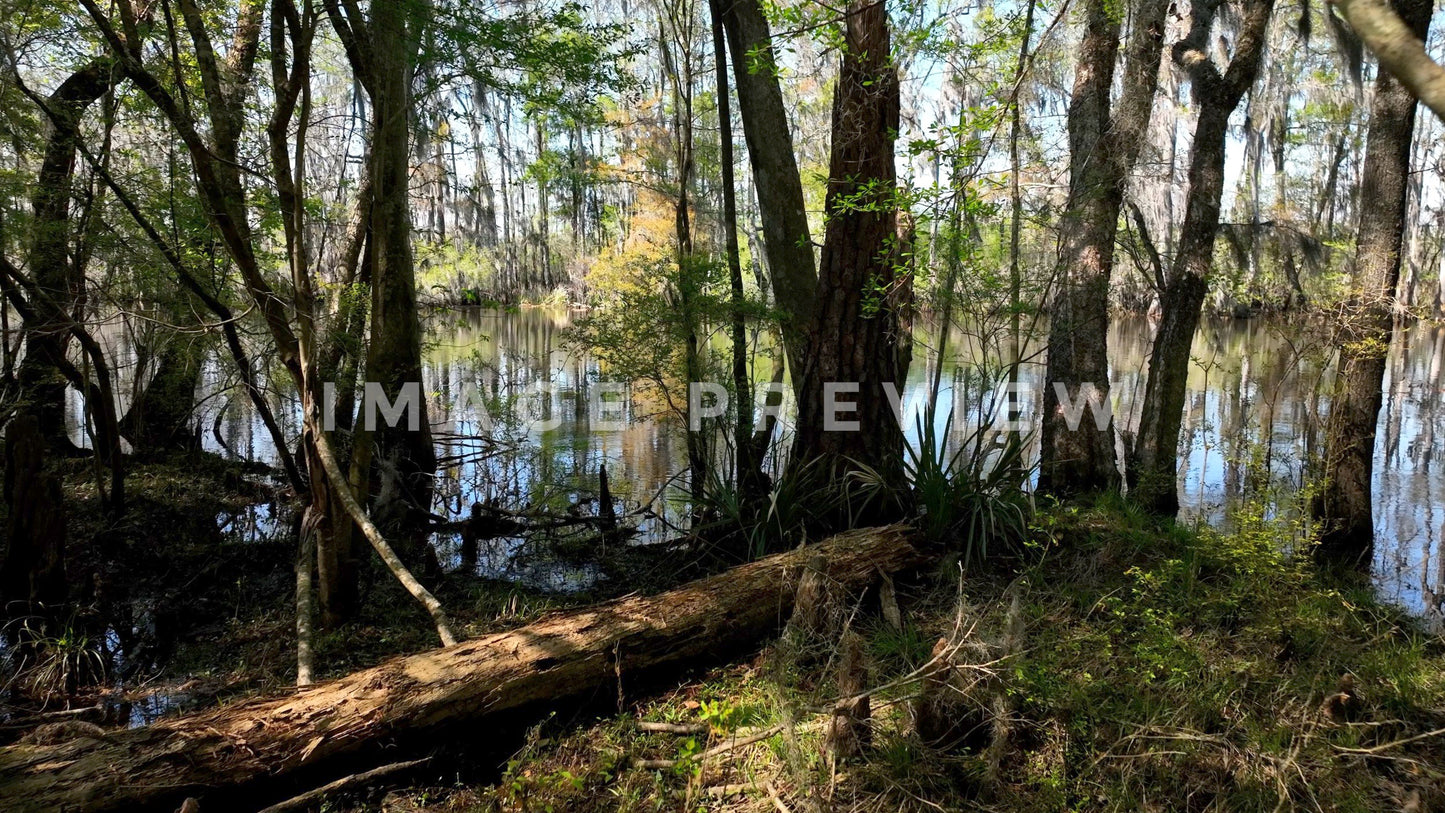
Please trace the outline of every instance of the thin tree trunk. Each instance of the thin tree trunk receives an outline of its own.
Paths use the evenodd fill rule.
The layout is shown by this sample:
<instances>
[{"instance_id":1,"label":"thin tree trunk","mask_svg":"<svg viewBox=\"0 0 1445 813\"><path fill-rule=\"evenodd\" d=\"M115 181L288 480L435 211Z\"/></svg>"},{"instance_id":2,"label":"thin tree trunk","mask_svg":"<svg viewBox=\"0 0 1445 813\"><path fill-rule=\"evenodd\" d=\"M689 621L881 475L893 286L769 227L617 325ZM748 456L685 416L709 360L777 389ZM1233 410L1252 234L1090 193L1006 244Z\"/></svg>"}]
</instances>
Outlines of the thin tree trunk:
<instances>
[{"instance_id":1,"label":"thin tree trunk","mask_svg":"<svg viewBox=\"0 0 1445 813\"><path fill-rule=\"evenodd\" d=\"M730 286L732 363L737 419L734 435L736 482L740 496L756 492L762 481L762 471L758 461L754 459L752 437L754 429L753 399L748 360L748 340L745 313L745 293L739 253L733 145L726 52L721 7L722 0L709 0L712 28L720 130L719 144L723 207L722 225Z\"/></svg>"},{"instance_id":2,"label":"thin tree trunk","mask_svg":"<svg viewBox=\"0 0 1445 813\"><path fill-rule=\"evenodd\" d=\"M1059 258L1051 310L1041 432L1039 489L1062 496L1117 489L1120 481L1115 449L1115 425L1109 407L1107 340L1110 282L1114 261L1115 234L1127 178L1137 157L1151 114L1160 65L1165 12L1169 4L1163 0L1139 0L1135 5L1121 98L1112 116L1110 100L1123 16L1103 0L1086 0L1086 23L1068 117L1071 164L1069 192L1059 243ZM1093 416L1067 409L1061 404L1059 389L1081 407L1093 392Z\"/></svg>"},{"instance_id":3,"label":"thin tree trunk","mask_svg":"<svg viewBox=\"0 0 1445 813\"><path fill-rule=\"evenodd\" d=\"M1322 221L1324 225L1324 235L1327 240L1333 233L1336 208L1336 200L1340 170L1347 153L1349 123L1347 122L1341 126L1341 130L1332 148L1332 159L1329 163L1328 169L1315 216L1316 221Z\"/></svg>"},{"instance_id":4,"label":"thin tree trunk","mask_svg":"<svg viewBox=\"0 0 1445 813\"><path fill-rule=\"evenodd\" d=\"M1393 300L1399 279L1411 149L1417 103L1409 88L1388 71L1380 71L1375 83L1362 177L1361 199L1371 202L1361 211L1354 283L1342 329L1339 368L1326 426L1321 487L1312 511L1321 524L1319 555L1327 561L1368 567L1373 549L1372 475L1377 419L1382 399L1382 387L1393 326ZM1393 6L1415 37L1425 37L1433 5L1427 0L1398 0Z\"/></svg>"},{"instance_id":5,"label":"thin tree trunk","mask_svg":"<svg viewBox=\"0 0 1445 813\"><path fill-rule=\"evenodd\" d=\"M1208 286L1220 216L1228 119L1258 75L1274 0L1249 0L1228 68L1222 74L1208 56L1208 35L1220 0L1197 0L1189 36L1174 47L1174 60L1189 73L1199 110L1192 150L1186 213L1178 251L1162 299L1161 321L1151 353L1139 429L1127 468L1131 497L1160 514L1173 515L1178 509L1176 478L1178 444L1186 392L1191 346Z\"/></svg>"},{"instance_id":6,"label":"thin tree trunk","mask_svg":"<svg viewBox=\"0 0 1445 813\"><path fill-rule=\"evenodd\" d=\"M694 255L690 194L695 165L693 123L691 21L683 9L669 9L660 23L659 38L665 80L670 81L672 96L672 144L677 175L677 196L674 206L675 261L677 272L673 288L681 314L684 348L684 373L687 385L704 380L697 308L702 282ZM691 395L689 391L685 418L688 424L686 436L690 490L695 518L701 510L706 493L708 459L706 427L694 425Z\"/></svg>"},{"instance_id":7,"label":"thin tree trunk","mask_svg":"<svg viewBox=\"0 0 1445 813\"><path fill-rule=\"evenodd\" d=\"M741 118L761 214L765 251L775 306L779 312L785 350L796 387L808 353L807 326L815 308L818 280L803 191L780 85L770 31L760 0L722 0L720 11L729 46Z\"/></svg>"},{"instance_id":8,"label":"thin tree trunk","mask_svg":"<svg viewBox=\"0 0 1445 813\"><path fill-rule=\"evenodd\" d=\"M1017 96L1021 91L1023 78L1029 59L1036 4L1035 0L1027 0L1024 27L1021 38L1014 78L1014 96L1010 105L1010 123L1009 144L1011 173L1010 178L1009 269L1009 297L1011 341L1016 348L1020 342L1022 274L1021 265L1021 240L1023 205L1020 181L1021 163L1020 139L1022 132L1022 105ZM1019 361L1015 354L1012 363L1016 365Z\"/></svg>"}]
</instances>

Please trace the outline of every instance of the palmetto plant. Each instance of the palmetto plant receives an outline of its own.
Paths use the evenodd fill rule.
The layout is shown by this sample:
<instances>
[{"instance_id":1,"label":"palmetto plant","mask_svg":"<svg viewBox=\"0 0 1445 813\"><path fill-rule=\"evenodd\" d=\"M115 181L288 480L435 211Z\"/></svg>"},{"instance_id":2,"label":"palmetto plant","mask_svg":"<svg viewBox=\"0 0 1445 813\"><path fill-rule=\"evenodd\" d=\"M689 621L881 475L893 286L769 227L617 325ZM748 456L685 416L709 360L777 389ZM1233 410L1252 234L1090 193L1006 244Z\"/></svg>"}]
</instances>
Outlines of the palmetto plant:
<instances>
[{"instance_id":1,"label":"palmetto plant","mask_svg":"<svg viewBox=\"0 0 1445 813\"><path fill-rule=\"evenodd\" d=\"M915 417L916 443L904 443L904 463L909 501L915 522L927 539L957 550L966 564L981 559L1001 545L1010 550L1023 542L1028 530L1028 518L1032 508L1027 487L1031 471L1025 460L1025 438L1021 432L999 430L992 427L992 408L985 408L978 425L951 442L956 415L949 409L940 435L929 410ZM854 475L870 489L898 491L898 486L887 482L875 472L864 467Z\"/></svg>"},{"instance_id":2,"label":"palmetto plant","mask_svg":"<svg viewBox=\"0 0 1445 813\"><path fill-rule=\"evenodd\" d=\"M982 426L971 431L952 449L935 437L932 422L917 418L919 443L906 445L905 467L911 480L918 523L928 538L958 548L965 564L989 555L991 545L1012 548L1022 542L1027 532L1030 504L1026 488L1030 470L1024 459L1025 443L1020 432L1003 432ZM948 439L956 417L951 410L945 421L943 437Z\"/></svg>"},{"instance_id":3,"label":"palmetto plant","mask_svg":"<svg viewBox=\"0 0 1445 813\"><path fill-rule=\"evenodd\" d=\"M21 693L43 704L54 700L72 697L81 687L102 681L106 670L106 663L99 640L89 636L73 623L66 623L54 632L39 618L25 617L16 620L13 640L18 643L9 650L10 657L14 659L14 684Z\"/></svg>"},{"instance_id":4,"label":"palmetto plant","mask_svg":"<svg viewBox=\"0 0 1445 813\"><path fill-rule=\"evenodd\" d=\"M777 472L766 493L755 499L744 499L730 475L731 465L726 461L709 469L704 509L706 514L714 518L713 529L738 535L748 558L755 558L797 546L810 530L827 525L848 506L846 490L830 480L828 469L817 460L797 466L783 466L782 454L775 446L770 450L767 470Z\"/></svg>"}]
</instances>

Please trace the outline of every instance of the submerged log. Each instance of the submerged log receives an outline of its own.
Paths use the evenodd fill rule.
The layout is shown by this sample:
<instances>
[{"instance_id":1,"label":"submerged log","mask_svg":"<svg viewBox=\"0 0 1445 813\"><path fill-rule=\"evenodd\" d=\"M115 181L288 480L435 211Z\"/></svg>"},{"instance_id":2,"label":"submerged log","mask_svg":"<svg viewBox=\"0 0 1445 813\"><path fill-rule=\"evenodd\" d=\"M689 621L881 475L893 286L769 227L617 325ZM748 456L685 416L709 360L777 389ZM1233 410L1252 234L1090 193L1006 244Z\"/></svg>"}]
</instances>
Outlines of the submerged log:
<instances>
[{"instance_id":1,"label":"submerged log","mask_svg":"<svg viewBox=\"0 0 1445 813\"><path fill-rule=\"evenodd\" d=\"M617 681L639 677L659 668L709 662L775 633L787 618L805 563L822 555L829 580L841 589L865 590L881 572L890 573L924 563L928 556L910 543L907 528L893 526L845 533L814 547L772 556L655 596L630 597L546 617L529 626L398 659L285 697L255 700L126 731L49 746L12 746L0 750L0 798L10 810L115 810L178 804L184 797L197 797L204 809L233 809L260 796L280 797L292 778L328 761L349 757L350 772L385 744L462 726L475 731L479 722L506 723L558 701L616 689ZM394 749L377 761L396 761Z\"/></svg>"}]
</instances>

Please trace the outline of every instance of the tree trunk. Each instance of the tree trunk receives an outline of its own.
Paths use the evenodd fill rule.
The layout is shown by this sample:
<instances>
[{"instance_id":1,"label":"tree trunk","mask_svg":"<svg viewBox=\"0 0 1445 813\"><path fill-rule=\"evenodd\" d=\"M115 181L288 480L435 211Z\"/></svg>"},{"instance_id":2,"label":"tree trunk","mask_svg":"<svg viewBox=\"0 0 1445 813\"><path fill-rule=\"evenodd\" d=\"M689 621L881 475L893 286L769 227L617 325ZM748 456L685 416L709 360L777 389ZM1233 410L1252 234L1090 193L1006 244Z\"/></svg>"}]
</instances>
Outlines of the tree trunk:
<instances>
[{"instance_id":1,"label":"tree trunk","mask_svg":"<svg viewBox=\"0 0 1445 813\"><path fill-rule=\"evenodd\" d=\"M192 421L195 402L195 392L200 382L203 354L183 337L174 336L164 340L164 345L159 354L159 364L155 374L121 420L121 432L139 453L152 454L164 451L194 451L200 449L199 438Z\"/></svg>"},{"instance_id":2,"label":"tree trunk","mask_svg":"<svg viewBox=\"0 0 1445 813\"><path fill-rule=\"evenodd\" d=\"M20 415L11 421L6 435L4 481L4 498L9 512L5 526L7 545L0 566L0 618L13 618L39 612L43 606L58 608L66 602L67 594L63 554L66 528L60 480L56 474L45 472L47 445L36 416Z\"/></svg>"},{"instance_id":3,"label":"tree trunk","mask_svg":"<svg viewBox=\"0 0 1445 813\"><path fill-rule=\"evenodd\" d=\"M675 297L684 347L684 380L690 384L704 380L701 329L700 301L704 292L705 278L696 258L691 217L691 189L695 167L695 149L693 125L693 80L692 33L690 25L672 17L659 23L659 43L664 81L670 82L672 98L671 143L676 173L677 195L674 204L674 226L676 274L669 290ZM693 400L689 391L684 415L687 425L686 442L693 516L698 518L705 502L710 455L708 440L712 429L693 417Z\"/></svg>"},{"instance_id":4,"label":"tree trunk","mask_svg":"<svg viewBox=\"0 0 1445 813\"><path fill-rule=\"evenodd\" d=\"M1334 142L1325 181L1322 188L1315 217L1316 221L1323 224L1322 239L1329 239L1333 236L1337 193L1341 168L1348 151L1348 146L1350 127L1348 121L1341 125L1341 130Z\"/></svg>"},{"instance_id":5,"label":"tree trunk","mask_svg":"<svg viewBox=\"0 0 1445 813\"><path fill-rule=\"evenodd\" d=\"M49 131L35 187L29 268L36 285L66 313L73 315L82 302L86 284L76 264L71 261L71 227L70 208L80 124L88 108L107 93L114 83L114 69L109 60L100 59L69 76L45 101ZM68 321L58 315L26 326L26 353L19 366L18 377L29 411L39 419L41 433L54 450L75 451L66 429L65 412L67 380L58 367L69 346L70 333ZM37 307L37 315L44 317L48 309Z\"/></svg>"},{"instance_id":6,"label":"tree trunk","mask_svg":"<svg viewBox=\"0 0 1445 813\"><path fill-rule=\"evenodd\" d=\"M1022 169L1020 143L1023 125L1023 106L1020 99L1014 98L1009 106L1010 123L1009 140L1010 170L1009 187L1010 205L1009 238L1008 248L1009 276L1010 340L1014 351L1009 358L1011 383L1017 383L1019 358L1017 348L1021 340L1021 300L1023 276L1021 266L1021 239L1023 215L1023 198L1020 184ZM1030 46L1033 33L1036 0L1026 0L1025 17L1013 82L1017 86L1021 86L1030 61ZM948 330L950 326L944 325L943 330Z\"/></svg>"},{"instance_id":7,"label":"tree trunk","mask_svg":"<svg viewBox=\"0 0 1445 813\"><path fill-rule=\"evenodd\" d=\"M905 242L897 200L894 140L899 127L900 101L898 74L892 60L886 5L856 0L849 6L843 60L834 96L831 157L826 203L827 227L814 310L808 329L807 357L798 373L798 417L791 466L807 465L820 459L836 470L868 466L887 483L902 483L903 435L893 405L904 384L912 351L907 317L912 305L912 279L905 267L913 248Z\"/></svg>"},{"instance_id":8,"label":"tree trunk","mask_svg":"<svg viewBox=\"0 0 1445 813\"><path fill-rule=\"evenodd\" d=\"M1353 290L1342 327L1339 367L1328 416L1322 471L1322 489L1314 501L1313 512L1322 525L1319 556L1332 562L1368 566L1373 548L1372 477L1377 418L1382 399L1381 391L1393 325L1393 299L1400 273L1411 146L1417 103L1409 88L1383 69L1376 78L1362 176L1361 199L1370 203L1361 212ZM1423 0L1398 0L1393 7L1416 37L1423 38L1427 32L1432 6Z\"/></svg>"},{"instance_id":9,"label":"tree trunk","mask_svg":"<svg viewBox=\"0 0 1445 813\"><path fill-rule=\"evenodd\" d=\"M367 61L372 107L372 139L370 169L373 186L372 218L369 244L373 259L372 274L371 334L366 363L367 381L379 383L389 400L398 399L409 385L416 388L414 432L405 422L393 427L377 422L374 460L395 488L383 487L372 508L380 526L388 534L403 532L413 523L415 512L429 512L436 462L424 396L422 392L421 333L416 296L410 205L410 119L412 111L411 86L420 39L429 9L426 3L372 3L369 25L370 45Z\"/></svg>"},{"instance_id":10,"label":"tree trunk","mask_svg":"<svg viewBox=\"0 0 1445 813\"><path fill-rule=\"evenodd\" d=\"M1198 0L1188 36L1174 47L1174 61L1189 73L1199 110L1192 150L1185 220L1171 274L1161 298L1161 321L1151 354L1138 435L1130 454L1128 477L1132 497L1158 513L1172 515L1178 511L1176 479L1178 445L1185 398L1191 346L1208 286L1220 216L1228 120L1258 74L1274 0L1250 0L1229 66L1222 74L1208 57L1208 35L1220 0Z\"/></svg>"},{"instance_id":11,"label":"tree trunk","mask_svg":"<svg viewBox=\"0 0 1445 813\"><path fill-rule=\"evenodd\" d=\"M753 397L749 367L744 284L740 258L734 167L734 154L726 51L722 18L722 0L709 0L713 39L719 125L719 156L721 167L723 240L730 285L732 370L737 417L734 435L735 479L739 494L746 496L763 493L763 470L754 455L753 433L754 429Z\"/></svg>"},{"instance_id":12,"label":"tree trunk","mask_svg":"<svg viewBox=\"0 0 1445 813\"><path fill-rule=\"evenodd\" d=\"M777 630L790 613L796 582L807 561L821 554L831 584L858 594L880 574L925 564L929 557L910 544L906 528L891 527L851 532L814 547L770 557L653 597L630 597L568 613L556 614L517 630L491 635L441 650L406 657L285 697L250 701L141 728L49 746L21 745L0 749L0 796L14 809L102 811L156 807L197 795L202 810L255 809L254 803L292 795L291 776L340 757L396 760L396 750L380 751L397 740L425 749L442 729L479 731L489 721L526 722L514 713L546 712L559 700L612 691L645 674L710 660L744 649Z\"/></svg>"},{"instance_id":13,"label":"tree trunk","mask_svg":"<svg viewBox=\"0 0 1445 813\"><path fill-rule=\"evenodd\" d=\"M763 228L767 267L776 308L780 311L785 352L796 383L808 352L807 324L814 311L818 282L803 190L779 82L769 26L759 0L730 0L721 3L722 24L727 33L742 123L756 189Z\"/></svg>"},{"instance_id":14,"label":"tree trunk","mask_svg":"<svg viewBox=\"0 0 1445 813\"><path fill-rule=\"evenodd\" d=\"M1071 163L1069 195L1060 238L1056 291L1051 307L1041 435L1039 489L1060 495L1117 489L1119 483L1113 415L1103 415L1109 404L1107 345L1109 283L1114 261L1115 234L1126 181L1136 159L1152 111L1162 49L1164 15L1169 3L1159 0L1137 0L1121 99L1112 117L1110 97L1121 30L1121 14L1103 0L1087 0L1085 29L1068 116ZM1093 415L1077 413L1061 405L1059 387L1077 404L1088 401L1091 389L1096 404Z\"/></svg>"}]
</instances>

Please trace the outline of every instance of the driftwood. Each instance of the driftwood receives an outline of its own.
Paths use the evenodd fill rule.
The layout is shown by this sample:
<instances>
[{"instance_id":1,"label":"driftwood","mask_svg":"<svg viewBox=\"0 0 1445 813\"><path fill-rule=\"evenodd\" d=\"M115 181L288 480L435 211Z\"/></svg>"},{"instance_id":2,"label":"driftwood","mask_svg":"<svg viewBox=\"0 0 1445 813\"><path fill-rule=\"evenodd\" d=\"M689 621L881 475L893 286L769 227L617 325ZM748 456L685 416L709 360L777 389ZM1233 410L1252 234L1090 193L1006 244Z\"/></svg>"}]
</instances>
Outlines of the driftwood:
<instances>
[{"instance_id":1,"label":"driftwood","mask_svg":"<svg viewBox=\"0 0 1445 813\"><path fill-rule=\"evenodd\" d=\"M196 797L205 811L232 809L296 792L300 778L320 785L326 762L344 762L348 773L401 755L378 756L379 747L393 742L434 743L437 731L477 731L480 724L523 726L551 702L616 690L617 683L663 668L713 661L776 632L789 613L804 563L822 555L828 579L839 589L863 590L882 572L893 572L923 564L929 557L910 543L907 529L895 526L849 532L814 547L772 556L652 597L629 597L544 618L525 627L390 661L335 681L306 688L288 696L249 701L140 728L48 746L20 745L0 749L0 796L7 810L128 810L173 807L186 797Z\"/></svg>"}]
</instances>

